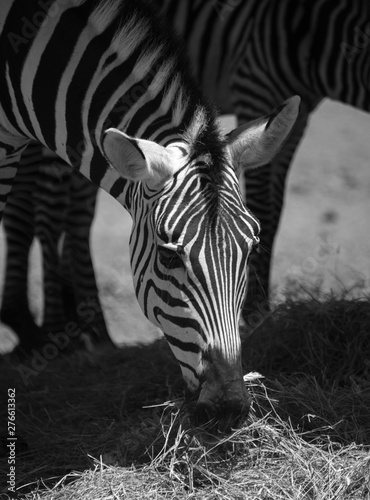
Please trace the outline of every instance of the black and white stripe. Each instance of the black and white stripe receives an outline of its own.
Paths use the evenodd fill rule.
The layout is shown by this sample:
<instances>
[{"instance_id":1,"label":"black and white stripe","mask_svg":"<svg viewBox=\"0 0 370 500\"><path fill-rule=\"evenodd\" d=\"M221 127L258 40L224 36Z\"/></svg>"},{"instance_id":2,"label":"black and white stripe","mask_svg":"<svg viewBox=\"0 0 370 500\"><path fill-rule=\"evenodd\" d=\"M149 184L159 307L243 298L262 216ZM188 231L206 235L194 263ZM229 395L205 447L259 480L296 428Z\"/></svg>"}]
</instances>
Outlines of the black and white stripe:
<instances>
[{"instance_id":1,"label":"black and white stripe","mask_svg":"<svg viewBox=\"0 0 370 500\"><path fill-rule=\"evenodd\" d=\"M3 208L22 151L31 139L36 139L119 201L132 214L131 262L136 293L144 313L163 330L178 360L190 392L199 391L198 407L202 418L217 415L225 426L229 426L248 405L241 369L238 321L246 280L244 272L247 256L258 239L259 224L243 205L234 168L245 158L254 167L273 156L289 132L297 116L299 99L290 99L274 119L263 118L224 139L219 132L212 109L205 104L174 41L168 38L151 9L138 1L104 0L97 2L78 0L48 2L46 11L41 22L34 21L40 7L25 0L6 0L1 13L0 57L1 115L0 138L0 202ZM34 32L29 39L16 45L10 34L24 34L24 18L34 22Z\"/></svg>"}]
</instances>

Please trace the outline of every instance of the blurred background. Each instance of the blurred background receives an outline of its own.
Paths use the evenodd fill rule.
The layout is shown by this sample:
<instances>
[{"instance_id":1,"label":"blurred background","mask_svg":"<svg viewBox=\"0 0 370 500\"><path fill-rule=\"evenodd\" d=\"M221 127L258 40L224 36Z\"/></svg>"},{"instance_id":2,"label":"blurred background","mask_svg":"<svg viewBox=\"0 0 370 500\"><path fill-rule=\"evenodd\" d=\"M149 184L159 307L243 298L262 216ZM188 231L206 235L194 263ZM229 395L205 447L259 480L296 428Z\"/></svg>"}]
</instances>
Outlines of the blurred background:
<instances>
[{"instance_id":1,"label":"blurred background","mask_svg":"<svg viewBox=\"0 0 370 500\"><path fill-rule=\"evenodd\" d=\"M317 286L324 292L332 290L339 295L346 289L351 297L365 296L370 290L370 171L369 167L370 149L370 115L352 108L332 101L325 100L311 116L308 128L289 173L285 205L273 257L272 297L275 302L283 300L286 291L293 288L312 289ZM161 332L146 320L139 307L133 292L128 246L131 224L130 216L117 202L101 191L99 197L92 233L92 251L101 300L110 334L116 344L126 343L149 342L161 336ZM36 241L31 252L29 293L32 312L40 324L43 303L40 249ZM15 336L4 324L0 323L0 352L11 350L15 343ZM0 238L0 301L4 272L4 235L1 227ZM222 125L226 132L235 126L234 117L222 117Z\"/></svg>"}]
</instances>

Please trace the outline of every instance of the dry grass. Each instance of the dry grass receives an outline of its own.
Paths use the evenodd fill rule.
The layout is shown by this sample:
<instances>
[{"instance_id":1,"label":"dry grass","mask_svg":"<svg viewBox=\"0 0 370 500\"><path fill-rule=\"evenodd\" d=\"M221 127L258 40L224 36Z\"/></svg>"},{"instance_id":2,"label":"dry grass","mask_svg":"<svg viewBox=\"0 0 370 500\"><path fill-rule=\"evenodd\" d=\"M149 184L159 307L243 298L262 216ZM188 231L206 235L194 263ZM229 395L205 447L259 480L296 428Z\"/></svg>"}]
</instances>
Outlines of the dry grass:
<instances>
[{"instance_id":1,"label":"dry grass","mask_svg":"<svg viewBox=\"0 0 370 500\"><path fill-rule=\"evenodd\" d=\"M27 500L207 499L306 500L370 499L370 314L368 302L328 299L320 303L312 298L308 301L288 302L276 310L260 329L247 339L245 347L246 368L257 368L266 377L248 382L253 398L253 410L245 424L232 435L216 441L190 425L188 411L182 400L182 382L178 367L164 342L112 352L102 352L93 356L77 354L70 358L56 360L25 386L16 368L5 361L0 365L1 423L6 421L5 400L7 387L16 387L17 415L17 462L16 475L18 490ZM0 462L1 481L9 469L3 458Z\"/></svg>"}]
</instances>

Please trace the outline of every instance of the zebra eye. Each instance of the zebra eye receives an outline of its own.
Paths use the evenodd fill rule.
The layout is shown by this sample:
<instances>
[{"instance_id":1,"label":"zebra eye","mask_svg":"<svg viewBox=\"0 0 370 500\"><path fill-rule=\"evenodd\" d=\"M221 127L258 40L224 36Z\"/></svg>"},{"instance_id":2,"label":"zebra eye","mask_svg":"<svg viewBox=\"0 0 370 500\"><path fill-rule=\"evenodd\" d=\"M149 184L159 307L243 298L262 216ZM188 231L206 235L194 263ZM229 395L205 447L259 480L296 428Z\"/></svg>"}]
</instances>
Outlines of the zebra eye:
<instances>
[{"instance_id":1,"label":"zebra eye","mask_svg":"<svg viewBox=\"0 0 370 500\"><path fill-rule=\"evenodd\" d=\"M169 249L168 247L160 246L158 247L159 259L160 263L167 269L175 269L183 266L183 262L181 256L183 252L183 248L178 244L176 251L175 249Z\"/></svg>"}]
</instances>

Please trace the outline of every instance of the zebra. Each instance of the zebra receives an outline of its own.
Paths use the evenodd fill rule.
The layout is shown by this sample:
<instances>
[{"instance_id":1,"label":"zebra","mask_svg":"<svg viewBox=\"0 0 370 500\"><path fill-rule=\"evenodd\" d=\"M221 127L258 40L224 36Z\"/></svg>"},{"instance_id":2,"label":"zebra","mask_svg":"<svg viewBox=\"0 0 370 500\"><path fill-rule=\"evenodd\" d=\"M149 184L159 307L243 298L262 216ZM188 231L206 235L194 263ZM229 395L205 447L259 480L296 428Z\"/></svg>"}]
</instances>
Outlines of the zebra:
<instances>
[{"instance_id":1,"label":"zebra","mask_svg":"<svg viewBox=\"0 0 370 500\"><path fill-rule=\"evenodd\" d=\"M259 219L262 227L260 251L251 255L247 297L243 310L243 317L247 325L257 309L266 313L268 309L271 258L273 245L282 211L286 177L294 154L303 136L311 113L325 97L337 100L365 111L370 112L370 6L368 0L246 0L242 1L216 0L156 0L162 13L181 35L187 48L195 73L205 92L218 106L222 113L235 114L240 125L268 112L289 96L298 93L302 100L299 117L285 146L271 162L259 170L244 170L245 197L248 207Z\"/></svg>"},{"instance_id":2,"label":"zebra","mask_svg":"<svg viewBox=\"0 0 370 500\"><path fill-rule=\"evenodd\" d=\"M13 354L19 357L26 355L34 348L43 345L48 339L49 333L62 331L68 320L77 321L82 331L94 345L108 344L113 346L108 333L98 293L89 245L90 228L94 217L97 187L69 167L54 154L36 142L32 142L23 154L20 164L3 217L7 249L1 320L15 332L19 340L18 346ZM38 327L29 310L27 284L29 251L35 235L41 243L43 259L44 305L44 315L42 327ZM84 337L75 340L78 347ZM92 306L94 314L92 322L91 310Z\"/></svg>"},{"instance_id":3,"label":"zebra","mask_svg":"<svg viewBox=\"0 0 370 500\"><path fill-rule=\"evenodd\" d=\"M181 49L150 7L137 0L103 0L96 2L81 0L52 1L37 5L26 0L5 0L2 4L0 23L0 82L2 90L0 105L0 214L4 208L21 155L32 138L37 140L122 204L130 213L133 221L130 242L131 265L136 296L146 318L161 328L180 366L188 391L196 400L194 416L196 422L205 424L211 420L217 430L229 430L249 408L250 402L242 377L241 352L238 322L247 281L245 266L252 249L259 241L260 224L243 204L236 171L243 164L252 169L268 161L282 145L297 118L300 98L294 95L272 114L255 120L223 137L217 125L215 111L202 96L192 76ZM75 334L75 325L70 321L65 327L64 336Z\"/></svg>"},{"instance_id":4,"label":"zebra","mask_svg":"<svg viewBox=\"0 0 370 500\"><path fill-rule=\"evenodd\" d=\"M292 133L281 152L267 165L255 170L247 170L243 172L247 205L260 221L262 226L260 250L251 256L247 298L243 308L243 317L248 326L250 315L257 309L264 311L268 309L269 287L272 249L283 205L286 178L292 158L303 136L310 114L325 97L341 101L366 111L370 111L368 49L370 41L370 8L365 0L319 0L305 1L283 0L246 0L242 1L212 0L156 0L157 7L181 35L190 57L194 71L206 93L218 106L221 112L235 114L240 125L268 113L291 94L299 94L302 99L300 114Z\"/></svg>"}]
</instances>

